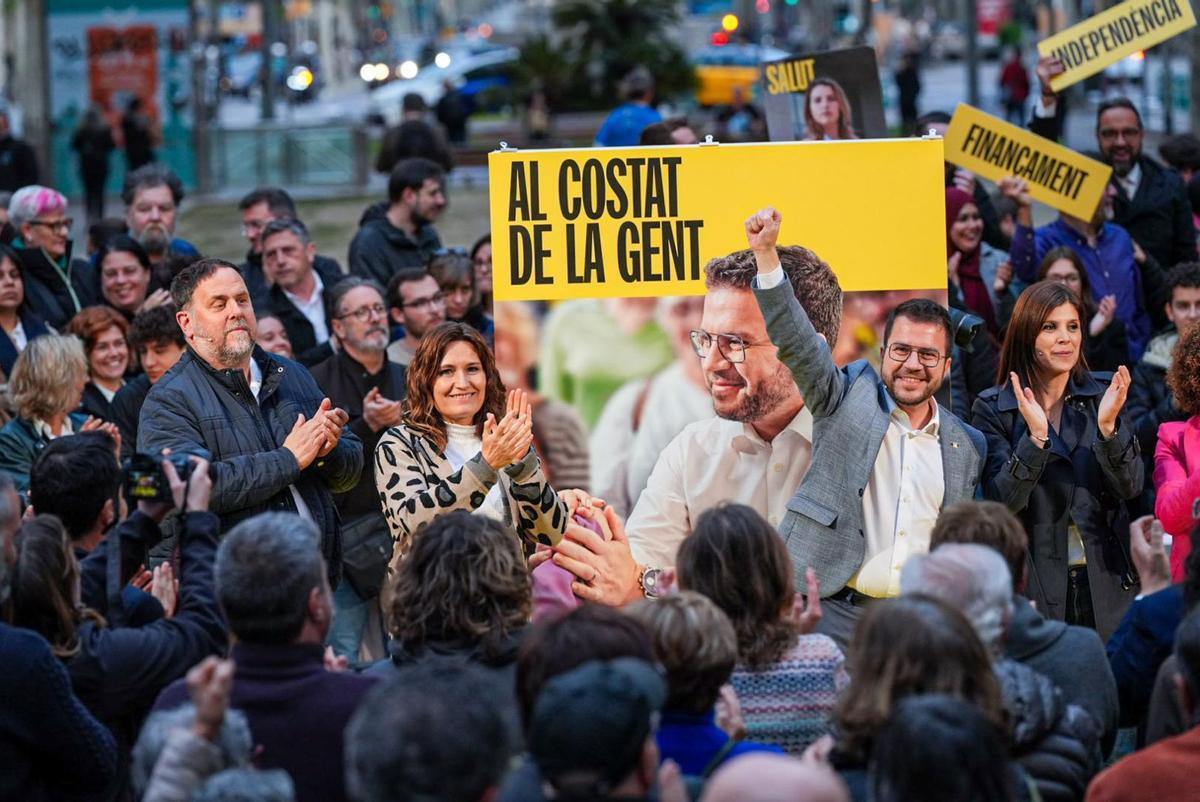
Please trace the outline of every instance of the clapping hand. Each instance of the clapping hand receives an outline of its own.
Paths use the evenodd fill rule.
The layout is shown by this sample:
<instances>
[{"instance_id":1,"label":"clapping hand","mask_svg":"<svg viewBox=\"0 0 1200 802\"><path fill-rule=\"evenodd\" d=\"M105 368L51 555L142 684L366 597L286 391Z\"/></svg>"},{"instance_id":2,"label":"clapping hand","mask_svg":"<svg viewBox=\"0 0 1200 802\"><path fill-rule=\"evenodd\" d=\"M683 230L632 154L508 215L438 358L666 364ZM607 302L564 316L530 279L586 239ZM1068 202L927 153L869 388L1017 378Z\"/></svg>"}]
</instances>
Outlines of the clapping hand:
<instances>
[{"instance_id":1,"label":"clapping hand","mask_svg":"<svg viewBox=\"0 0 1200 802\"><path fill-rule=\"evenodd\" d=\"M1115 318L1116 308L1116 300L1115 295L1110 294L1103 297L1098 306L1097 313L1090 322L1089 327L1089 332L1090 336L1095 337L1099 336Z\"/></svg>"},{"instance_id":2,"label":"clapping hand","mask_svg":"<svg viewBox=\"0 0 1200 802\"><path fill-rule=\"evenodd\" d=\"M373 387L363 399L363 417L368 426L375 432L398 425L402 418L402 403L398 401L392 401L383 396L378 387Z\"/></svg>"},{"instance_id":3,"label":"clapping hand","mask_svg":"<svg viewBox=\"0 0 1200 802\"><path fill-rule=\"evenodd\" d=\"M1140 578L1141 591L1145 596L1171 586L1171 575L1168 556L1165 549L1161 524L1157 526L1153 516L1147 515L1137 519L1130 524L1130 556Z\"/></svg>"},{"instance_id":4,"label":"clapping hand","mask_svg":"<svg viewBox=\"0 0 1200 802\"><path fill-rule=\"evenodd\" d=\"M1100 402L1098 410L1098 427L1103 438L1107 440L1112 437L1116 429L1119 414L1125 404L1131 383L1131 376L1126 366L1120 366L1114 374L1111 382Z\"/></svg>"},{"instance_id":5,"label":"clapping hand","mask_svg":"<svg viewBox=\"0 0 1200 802\"><path fill-rule=\"evenodd\" d=\"M217 740L228 708L235 668L234 662L210 656L189 671L186 677L186 684L195 709L193 732L198 736L213 742Z\"/></svg>"},{"instance_id":6,"label":"clapping hand","mask_svg":"<svg viewBox=\"0 0 1200 802\"><path fill-rule=\"evenodd\" d=\"M1014 273L1012 265L1006 261L999 266L993 285L993 290L996 294L1001 295L1007 291L1012 281Z\"/></svg>"},{"instance_id":7,"label":"clapping hand","mask_svg":"<svg viewBox=\"0 0 1200 802\"><path fill-rule=\"evenodd\" d=\"M1018 404L1018 408L1027 425L1031 438L1040 449L1049 441L1049 425L1046 413L1037 399L1031 387L1022 388L1019 378L1015 372L1010 372L1010 379L1011 385Z\"/></svg>"},{"instance_id":8,"label":"clapping hand","mask_svg":"<svg viewBox=\"0 0 1200 802\"><path fill-rule=\"evenodd\" d=\"M494 470L500 470L524 459L533 442L531 405L525 390L512 390L508 393L506 414L498 423L492 413L488 413L484 426L482 441L482 453L485 460Z\"/></svg>"}]
</instances>

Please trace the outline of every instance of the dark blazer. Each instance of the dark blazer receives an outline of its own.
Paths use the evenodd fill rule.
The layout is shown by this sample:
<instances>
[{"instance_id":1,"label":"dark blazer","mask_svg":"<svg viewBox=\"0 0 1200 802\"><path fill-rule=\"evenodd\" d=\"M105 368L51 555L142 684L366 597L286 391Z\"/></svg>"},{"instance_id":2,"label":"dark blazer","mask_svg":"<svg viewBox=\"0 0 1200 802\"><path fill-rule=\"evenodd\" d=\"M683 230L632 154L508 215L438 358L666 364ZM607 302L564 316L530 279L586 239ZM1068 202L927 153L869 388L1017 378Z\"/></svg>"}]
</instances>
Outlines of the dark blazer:
<instances>
[{"instance_id":1,"label":"dark blazer","mask_svg":"<svg viewBox=\"0 0 1200 802\"><path fill-rule=\"evenodd\" d=\"M256 315L273 315L279 318L286 331L297 361L306 366L310 367L328 358L334 353L328 341L318 343L311 322L288 298L285 291L276 283L267 290L261 303L256 303ZM324 267L314 262L314 269L323 284L323 301L336 283L346 276L339 271L331 273ZM327 331L332 335L332 322L328 303L323 303Z\"/></svg>"},{"instance_id":2,"label":"dark blazer","mask_svg":"<svg viewBox=\"0 0 1200 802\"><path fill-rule=\"evenodd\" d=\"M28 342L37 337L50 332L43 320L25 306L19 312L19 319ZM19 354L15 345L4 330L0 327L0 369L6 377L11 375L12 369Z\"/></svg>"},{"instance_id":3,"label":"dark blazer","mask_svg":"<svg viewBox=\"0 0 1200 802\"><path fill-rule=\"evenodd\" d=\"M321 644L264 645L240 642L233 647L231 656L236 666L228 707L245 713L256 743L255 766L260 769L284 769L294 781L297 802L340 802L347 798L344 778L343 731L365 695L378 681L377 677L347 672L332 672L325 669ZM190 702L185 680L181 679L164 690L153 707L157 710L171 710Z\"/></svg>"},{"instance_id":4,"label":"dark blazer","mask_svg":"<svg viewBox=\"0 0 1200 802\"><path fill-rule=\"evenodd\" d=\"M141 373L126 383L116 394L111 403L111 421L117 425L121 435L121 459L126 460L137 451L137 440L138 426L141 410L151 386L149 379L145 373Z\"/></svg>"},{"instance_id":5,"label":"dark blazer","mask_svg":"<svg viewBox=\"0 0 1200 802\"><path fill-rule=\"evenodd\" d=\"M107 422L113 422L112 403L106 398L98 386L93 382L89 381L85 386L80 406L77 411L86 417L91 416Z\"/></svg>"},{"instance_id":6,"label":"dark blazer","mask_svg":"<svg viewBox=\"0 0 1200 802\"><path fill-rule=\"evenodd\" d=\"M753 289L772 341L778 348L778 358L788 367L814 418L812 464L792 499L779 528L794 562L796 588L806 588L806 566L815 568L824 596L835 594L861 567L865 552L862 499L889 424L891 400L882 381L865 359L839 369L833 362L828 345L818 335L787 281L772 289ZM974 498L988 447L980 433L958 419L949 409L939 408L941 427L939 438L943 461L944 490L943 507Z\"/></svg>"},{"instance_id":7,"label":"dark blazer","mask_svg":"<svg viewBox=\"0 0 1200 802\"><path fill-rule=\"evenodd\" d=\"M1086 550L1088 573L1098 633L1107 640L1136 593L1136 577L1129 555L1127 502L1142 491L1144 471L1133 428L1122 412L1116 433L1108 442L1100 439L1096 410L1113 374L1091 373L1081 382L1069 382L1059 431L1051 430L1047 449L1034 445L1009 383L987 390L975 401L972 422L987 437L989 450L984 484L986 497L1006 504L1021 520L1029 536L1030 568L1027 591L1039 610L1051 619L1065 620L1068 579L1068 525L1073 521L1080 529Z\"/></svg>"},{"instance_id":8,"label":"dark blazer","mask_svg":"<svg viewBox=\"0 0 1200 802\"><path fill-rule=\"evenodd\" d=\"M20 258L25 290L25 298L30 310L56 331L62 331L70 319L85 307L96 303L98 283L94 267L87 260L71 258L71 244L68 244L67 252L61 261L65 265L66 275L53 263L48 255L40 248L14 247Z\"/></svg>"},{"instance_id":9,"label":"dark blazer","mask_svg":"<svg viewBox=\"0 0 1200 802\"><path fill-rule=\"evenodd\" d=\"M379 374L369 376L363 366L342 350L311 369L312 376L323 393L338 407L346 411L349 416L348 428L362 441L364 457L360 480L353 490L335 496L335 501L344 521L349 521L368 513L382 514L374 478L374 453L376 445L386 429L374 432L363 418L363 399L372 387L377 387L384 398L395 401L406 398L406 368L398 363L387 361Z\"/></svg>"},{"instance_id":10,"label":"dark blazer","mask_svg":"<svg viewBox=\"0 0 1200 802\"><path fill-rule=\"evenodd\" d=\"M255 347L253 357L262 373L263 382L257 403L241 370L212 368L191 349L152 387L143 405L138 434L138 450L157 454L167 446L177 453L209 453L212 459L210 471L214 485L209 508L220 516L222 530L226 532L239 522L265 511L297 511L290 487L294 485L323 535L322 549L334 587L341 575L340 521L330 493L345 492L355 485L361 472L363 457L360 440L346 428L338 445L330 454L315 461L302 473L293 454L282 446L300 414L313 416L324 397L305 367Z\"/></svg>"},{"instance_id":11,"label":"dark blazer","mask_svg":"<svg viewBox=\"0 0 1200 802\"><path fill-rule=\"evenodd\" d=\"M239 267L254 305L257 309L259 304L265 302L268 289L262 263L262 254L251 250L247 252L246 259ZM322 277L323 282L326 275L334 275L340 277L344 275L340 265L336 259L318 253L314 260L314 267Z\"/></svg>"}]
</instances>

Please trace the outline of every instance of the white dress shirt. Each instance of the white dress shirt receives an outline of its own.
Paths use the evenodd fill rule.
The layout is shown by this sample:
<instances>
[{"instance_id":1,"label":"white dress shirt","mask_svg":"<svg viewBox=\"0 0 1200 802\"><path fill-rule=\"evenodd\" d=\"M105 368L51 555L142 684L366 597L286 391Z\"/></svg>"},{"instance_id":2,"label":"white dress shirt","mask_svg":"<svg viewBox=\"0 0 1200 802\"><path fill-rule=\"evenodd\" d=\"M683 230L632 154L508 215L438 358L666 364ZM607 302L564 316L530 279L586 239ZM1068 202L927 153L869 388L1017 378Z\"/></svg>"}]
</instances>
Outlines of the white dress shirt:
<instances>
[{"instance_id":1,"label":"white dress shirt","mask_svg":"<svg viewBox=\"0 0 1200 802\"><path fill-rule=\"evenodd\" d=\"M289 300L305 317L313 327L315 339L318 344L323 344L329 340L329 333L325 317L325 306L323 296L324 286L319 274L314 270L312 274L315 284L313 291L308 301L284 289L284 294Z\"/></svg>"},{"instance_id":2,"label":"white dress shirt","mask_svg":"<svg viewBox=\"0 0 1200 802\"><path fill-rule=\"evenodd\" d=\"M13 330L9 333L9 337L14 347L18 354L24 351L28 343L28 339L22 323L19 319Z\"/></svg>"},{"instance_id":3,"label":"white dress shirt","mask_svg":"<svg viewBox=\"0 0 1200 802\"><path fill-rule=\"evenodd\" d=\"M908 414L898 407L892 408L889 424L862 499L866 549L862 566L848 584L863 594L876 597L899 596L901 568L911 555L928 553L931 532L940 511L944 495L944 480L940 438L940 418L937 405L930 399L934 414L923 428L912 429Z\"/></svg>"},{"instance_id":4,"label":"white dress shirt","mask_svg":"<svg viewBox=\"0 0 1200 802\"><path fill-rule=\"evenodd\" d=\"M1130 200L1134 198L1141 181L1142 175L1140 164L1135 161L1130 170L1125 176L1114 175Z\"/></svg>"},{"instance_id":5,"label":"white dress shirt","mask_svg":"<svg viewBox=\"0 0 1200 802\"><path fill-rule=\"evenodd\" d=\"M776 527L782 520L788 504L810 466L812 451L812 415L804 407L770 443L763 440L749 424L715 417L688 425L663 451L625 528L636 560L651 567L673 567L679 544L690 534L696 518L706 510L724 502L736 502L752 507Z\"/></svg>"},{"instance_id":6,"label":"white dress shirt","mask_svg":"<svg viewBox=\"0 0 1200 802\"><path fill-rule=\"evenodd\" d=\"M263 381L262 371L253 357L250 361L250 368L251 376L249 384L249 388L254 398L258 401ZM293 497L297 513L303 518L311 522L313 519L311 511L294 485L289 485L289 489Z\"/></svg>"}]
</instances>

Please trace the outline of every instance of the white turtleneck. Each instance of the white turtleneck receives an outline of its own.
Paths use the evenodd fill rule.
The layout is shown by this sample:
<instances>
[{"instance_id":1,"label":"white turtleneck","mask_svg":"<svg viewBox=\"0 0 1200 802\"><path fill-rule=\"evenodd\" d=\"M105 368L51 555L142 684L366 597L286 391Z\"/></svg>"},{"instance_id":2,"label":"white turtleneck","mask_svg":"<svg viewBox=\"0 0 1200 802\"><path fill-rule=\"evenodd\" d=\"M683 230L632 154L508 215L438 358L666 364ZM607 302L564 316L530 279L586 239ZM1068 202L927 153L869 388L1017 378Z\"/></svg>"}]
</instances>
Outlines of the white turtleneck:
<instances>
[{"instance_id":1,"label":"white turtleneck","mask_svg":"<svg viewBox=\"0 0 1200 802\"><path fill-rule=\"evenodd\" d=\"M482 441L477 435L475 426L458 425L444 420L447 436L447 443L444 454L455 471L461 469L466 462L481 453ZM504 522L505 515L499 479L489 491L481 507L471 511Z\"/></svg>"}]
</instances>

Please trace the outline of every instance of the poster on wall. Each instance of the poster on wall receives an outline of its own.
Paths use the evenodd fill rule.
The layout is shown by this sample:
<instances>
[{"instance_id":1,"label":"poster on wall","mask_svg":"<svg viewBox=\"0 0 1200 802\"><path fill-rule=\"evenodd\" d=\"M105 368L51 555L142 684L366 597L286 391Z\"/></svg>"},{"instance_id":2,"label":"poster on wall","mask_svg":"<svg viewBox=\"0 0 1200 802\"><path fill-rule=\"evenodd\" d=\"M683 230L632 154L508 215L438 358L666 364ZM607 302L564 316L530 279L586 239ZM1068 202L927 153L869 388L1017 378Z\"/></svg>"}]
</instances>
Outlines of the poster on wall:
<instances>
[{"instance_id":1,"label":"poster on wall","mask_svg":"<svg viewBox=\"0 0 1200 802\"><path fill-rule=\"evenodd\" d=\"M187 0L47 0L50 106L53 127L52 147L55 185L70 196L82 191L77 158L71 147L72 137L88 107L96 104L111 127L118 148L109 159L108 192L118 192L125 172L122 121L134 99L140 100L141 122L150 128L154 157L177 172L186 185L195 182L188 54L189 14Z\"/></svg>"}]
</instances>

